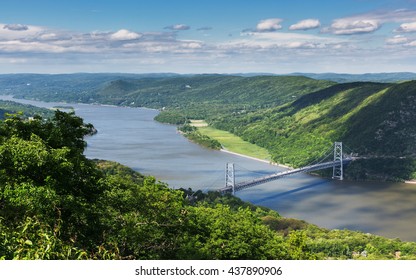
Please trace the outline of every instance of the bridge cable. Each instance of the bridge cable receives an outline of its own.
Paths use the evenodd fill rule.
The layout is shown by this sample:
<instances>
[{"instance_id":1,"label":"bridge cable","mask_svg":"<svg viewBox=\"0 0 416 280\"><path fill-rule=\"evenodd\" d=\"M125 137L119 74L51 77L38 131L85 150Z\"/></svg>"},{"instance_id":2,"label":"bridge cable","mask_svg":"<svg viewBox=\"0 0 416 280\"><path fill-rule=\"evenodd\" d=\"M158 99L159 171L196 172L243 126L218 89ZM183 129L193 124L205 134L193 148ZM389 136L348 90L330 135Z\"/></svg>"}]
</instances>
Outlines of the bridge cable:
<instances>
[{"instance_id":1,"label":"bridge cable","mask_svg":"<svg viewBox=\"0 0 416 280\"><path fill-rule=\"evenodd\" d=\"M343 144L343 149L349 152L346 152L351 154L355 153L354 152L352 149L347 146L348 145Z\"/></svg>"},{"instance_id":2,"label":"bridge cable","mask_svg":"<svg viewBox=\"0 0 416 280\"><path fill-rule=\"evenodd\" d=\"M328 157L332 156L334 147L332 144L331 147L326 150L326 151L322 153L323 157L322 156L317 159L312 161L308 164L303 165L305 166L308 166L322 163L323 162L328 159ZM254 174L257 174L265 176L266 175L270 175L278 172L264 172L254 171L246 168L240 165L236 164L236 167L238 167L244 170Z\"/></svg>"},{"instance_id":3,"label":"bridge cable","mask_svg":"<svg viewBox=\"0 0 416 280\"><path fill-rule=\"evenodd\" d=\"M323 162L328 159L328 157L332 156L333 155L333 151L334 147L333 145L325 151L325 152L321 154L324 155L315 160L313 160L307 164L303 165L305 166L308 166L322 163Z\"/></svg>"}]
</instances>

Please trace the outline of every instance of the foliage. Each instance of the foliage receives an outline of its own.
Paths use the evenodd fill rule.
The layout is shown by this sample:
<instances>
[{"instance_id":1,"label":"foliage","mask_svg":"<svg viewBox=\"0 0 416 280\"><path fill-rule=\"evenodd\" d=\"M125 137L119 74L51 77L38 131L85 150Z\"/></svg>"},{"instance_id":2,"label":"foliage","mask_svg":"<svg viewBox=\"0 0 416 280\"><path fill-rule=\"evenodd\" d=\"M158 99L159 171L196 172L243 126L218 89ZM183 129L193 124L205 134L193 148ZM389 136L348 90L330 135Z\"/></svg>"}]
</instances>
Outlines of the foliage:
<instances>
[{"instance_id":1,"label":"foliage","mask_svg":"<svg viewBox=\"0 0 416 280\"><path fill-rule=\"evenodd\" d=\"M19 113L23 115L25 117L30 117L36 114L43 117L48 118L53 116L53 112L51 110L40 108L33 106L29 105L25 105L11 101L4 101L0 100L0 120L6 119L7 115Z\"/></svg>"},{"instance_id":2,"label":"foliage","mask_svg":"<svg viewBox=\"0 0 416 280\"><path fill-rule=\"evenodd\" d=\"M28 120L19 115L11 116L0 124L0 259L356 259L408 259L416 259L416 243L404 242L346 230L325 230L301 221L280 217L276 212L249 204L229 195L169 189L167 185L151 177L146 177L116 163L87 160L83 154L85 147L84 137L95 132L94 128L72 113L56 112L52 119L46 120L38 117ZM405 175L393 172L403 166L406 174L414 174L414 127L407 124L414 123L414 82L396 84L353 83L327 87L329 83L311 83L309 87L301 82L312 82L308 79L265 77L258 78L224 77L216 75L118 81L108 85L112 88L98 96L107 102L139 105L140 98L155 106L160 106L165 97L187 118L191 115L200 115L212 118L216 126L242 135L245 139L269 149L276 160L297 165L303 164L302 159L317 159L320 155L315 151L321 151L333 141L343 138L349 147L355 148L361 153L372 152L367 160L357 161L358 167L350 166L359 176L374 172L374 164L400 179ZM85 93L77 95L91 102L99 97ZM290 92L296 90L301 97L292 102ZM119 88L124 96L114 94L114 88ZM362 119L371 120L370 124L362 125ZM220 98L215 102L209 102L211 97ZM153 91L159 87L165 91ZM276 93L279 88L284 94ZM244 87L254 87L247 91ZM188 126L185 130L193 132Z\"/></svg>"},{"instance_id":3,"label":"foliage","mask_svg":"<svg viewBox=\"0 0 416 280\"><path fill-rule=\"evenodd\" d=\"M179 112L175 111L167 110L163 110L165 111L161 111L155 118L155 120L159 122L173 124L178 125L182 125L186 123L187 123L188 120L187 120L186 116L185 116Z\"/></svg>"},{"instance_id":4,"label":"foliage","mask_svg":"<svg viewBox=\"0 0 416 280\"><path fill-rule=\"evenodd\" d=\"M416 259L416 243L404 242L348 231L330 231L318 228L301 221L281 217L274 211L245 202L235 197L214 192L204 193L200 191L169 189L167 185L149 176L144 176L117 163L98 160L88 160L83 155L84 143L82 139L94 129L72 113L57 112L52 120L36 118L31 121L15 116L0 123L0 259L326 259L367 258L384 259L397 258L399 250L402 259Z\"/></svg>"},{"instance_id":5,"label":"foliage","mask_svg":"<svg viewBox=\"0 0 416 280\"><path fill-rule=\"evenodd\" d=\"M232 211L229 207L220 204L212 208L202 207L196 207L190 208L190 215L192 222L189 226L189 231L184 239L186 249L190 248L195 253L191 255L185 254L185 258L202 259L283 259L289 257L287 253L283 239L261 224L260 220L247 208L246 209L240 208L236 211Z\"/></svg>"},{"instance_id":6,"label":"foliage","mask_svg":"<svg viewBox=\"0 0 416 280\"><path fill-rule=\"evenodd\" d=\"M191 77L177 77L164 80L134 81L140 85L140 90L123 95L125 99L135 96L146 106L167 106L158 119L171 123L182 122L191 118L206 119L213 127L230 132L253 144L266 148L270 153L273 160L279 163L296 167L308 164L321 158L334 141L341 141L354 152L368 159L365 170L357 171L362 165L354 163L350 166L355 166L353 173L346 172L346 177L362 180L376 179L391 180L404 180L414 178L415 169L403 172L409 169L407 161L396 160L390 166L379 164L378 159L383 158L397 159L407 157L410 162L416 157L415 145L416 137L415 127L410 125L416 121L415 81L393 84L365 82L357 82L341 84L317 83L303 77L251 77L247 78L215 75L202 75ZM382 176L378 174L391 174L391 176ZM381 168L375 173L375 167ZM195 139L201 138L198 134Z\"/></svg>"},{"instance_id":7,"label":"foliage","mask_svg":"<svg viewBox=\"0 0 416 280\"><path fill-rule=\"evenodd\" d=\"M409 162L413 162L416 154L415 148L416 134L415 127L411 124L416 121L415 109L416 105L415 81L398 84L354 83L337 85L304 96L291 103L264 111L217 118L211 123L217 128L226 130L239 135L246 140L266 148L271 152L273 160L280 163L295 166L300 166L308 164L322 157L334 141L342 141L349 152L353 151L359 155L367 158L366 170L360 170L356 163L351 164L351 168L355 165L354 171L351 175L347 169L347 177L359 179L381 178L374 172L378 166L377 173L391 175L390 177L382 176L388 180L402 180L412 178L415 170ZM380 164L380 158L386 158L385 162L390 164Z\"/></svg>"},{"instance_id":8,"label":"foliage","mask_svg":"<svg viewBox=\"0 0 416 280\"><path fill-rule=\"evenodd\" d=\"M392 168L380 163L377 159L383 158L405 158L412 162L416 155L415 147L416 133L414 123L416 119L415 81L390 84L386 83L356 82L340 84L298 76L261 76L247 77L232 75L175 75L171 74L149 75L84 74L74 75L0 75L0 83L8 94L14 94L18 97L35 98L50 101L94 102L127 106L142 106L166 109L156 118L160 121L176 124L184 124L189 119L204 119L216 128L236 134L245 140L268 150L274 161L295 167L310 163L320 158L329 146L335 141L341 141L354 152L367 158L366 170L357 170L363 166L357 163L352 174L345 174L348 178L363 179L381 178L378 173L393 172L392 176L382 178L388 180L403 180L415 178L416 170L401 172L407 168L407 161L395 161ZM397 81L405 77L411 78L408 73L353 76L309 75L316 78L325 77L329 79ZM193 138L208 145L214 144L196 133ZM382 168L373 173L377 165Z\"/></svg>"},{"instance_id":9,"label":"foliage","mask_svg":"<svg viewBox=\"0 0 416 280\"><path fill-rule=\"evenodd\" d=\"M63 113L58 111L52 120L37 119L30 121L15 116L1 123L0 168L0 226L1 230L0 243L0 258L7 259L144 259L201 258L276 258L282 254L279 248L284 245L273 246L279 239L249 210L232 210L225 206L208 207L200 205L191 206L185 198L182 191L169 189L165 184L158 182L153 177L145 177L116 163L88 160L83 155L83 137L91 131L92 127L83 123L81 119L71 114ZM246 236L244 243L229 239L226 251L222 250L218 240L224 240L236 231L220 234L216 225L210 225L211 221L218 221L220 216L222 228L234 221L242 237ZM64 129L72 130L72 134L64 133ZM195 233L201 229L203 230L197 237ZM199 246L190 246L197 241Z\"/></svg>"},{"instance_id":10,"label":"foliage","mask_svg":"<svg viewBox=\"0 0 416 280\"><path fill-rule=\"evenodd\" d=\"M195 127L188 124L187 124L180 126L179 129L185 136L186 137L193 142L207 148L212 149L218 150L222 148L221 143L214 139L206 135L200 133Z\"/></svg>"}]
</instances>

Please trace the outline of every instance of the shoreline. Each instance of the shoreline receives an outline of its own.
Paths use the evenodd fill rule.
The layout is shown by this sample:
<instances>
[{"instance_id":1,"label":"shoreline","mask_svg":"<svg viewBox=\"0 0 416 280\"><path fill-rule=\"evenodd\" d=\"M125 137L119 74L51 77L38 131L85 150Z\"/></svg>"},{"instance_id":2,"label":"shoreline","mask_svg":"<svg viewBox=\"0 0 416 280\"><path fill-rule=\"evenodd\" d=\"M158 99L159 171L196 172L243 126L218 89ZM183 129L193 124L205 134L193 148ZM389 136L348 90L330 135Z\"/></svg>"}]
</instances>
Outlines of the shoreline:
<instances>
[{"instance_id":1,"label":"shoreline","mask_svg":"<svg viewBox=\"0 0 416 280\"><path fill-rule=\"evenodd\" d=\"M288 169L293 169L290 167L285 165L274 163L274 162L263 159L258 158L242 154L234 152L225 149L221 149L218 151L222 152L238 156L261 162L266 163ZM416 185L416 182L415 183Z\"/></svg>"}]
</instances>

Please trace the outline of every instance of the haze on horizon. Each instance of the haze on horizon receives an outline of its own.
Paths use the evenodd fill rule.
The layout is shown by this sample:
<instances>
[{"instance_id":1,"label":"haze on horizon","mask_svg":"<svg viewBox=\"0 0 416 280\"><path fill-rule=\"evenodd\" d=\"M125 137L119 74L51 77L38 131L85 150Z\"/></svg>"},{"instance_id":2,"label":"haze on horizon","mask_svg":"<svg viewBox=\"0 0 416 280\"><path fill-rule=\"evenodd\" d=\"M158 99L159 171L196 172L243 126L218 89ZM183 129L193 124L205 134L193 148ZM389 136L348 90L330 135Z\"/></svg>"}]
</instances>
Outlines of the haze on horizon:
<instances>
[{"instance_id":1,"label":"haze on horizon","mask_svg":"<svg viewBox=\"0 0 416 280\"><path fill-rule=\"evenodd\" d=\"M16 1L4 0L0 17L0 73L50 73L105 72L143 73L158 72L191 73L241 73L254 72L283 74L297 72L321 73L326 72L349 73L416 72L416 0L329 0L307 1L296 0L284 1L227 0L195 1L180 0L172 1L153 0L83 1L79 0L65 1Z\"/></svg>"}]
</instances>

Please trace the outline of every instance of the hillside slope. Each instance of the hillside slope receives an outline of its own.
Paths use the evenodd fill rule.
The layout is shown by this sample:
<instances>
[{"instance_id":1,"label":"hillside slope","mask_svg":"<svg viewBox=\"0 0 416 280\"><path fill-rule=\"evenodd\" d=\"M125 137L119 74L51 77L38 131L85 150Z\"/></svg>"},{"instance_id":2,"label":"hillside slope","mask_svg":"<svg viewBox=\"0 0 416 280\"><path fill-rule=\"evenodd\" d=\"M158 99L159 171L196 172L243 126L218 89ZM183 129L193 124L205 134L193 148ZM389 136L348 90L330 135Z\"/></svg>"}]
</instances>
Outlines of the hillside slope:
<instances>
[{"instance_id":1,"label":"hillside slope","mask_svg":"<svg viewBox=\"0 0 416 280\"><path fill-rule=\"evenodd\" d=\"M18 98L37 99L45 101L57 101L110 104L125 106L160 108L166 107L184 109L194 117L207 117L214 113L227 113L239 110L256 110L260 108L268 108L291 101L302 95L331 86L333 82L315 80L310 78L302 77L278 76L268 76L246 77L226 75L185 75L177 76L169 75L147 76L116 74L74 74L70 75L0 75L0 93L13 95Z\"/></svg>"},{"instance_id":2,"label":"hillside slope","mask_svg":"<svg viewBox=\"0 0 416 280\"><path fill-rule=\"evenodd\" d=\"M357 162L355 167L351 168L350 177L361 179L390 179L397 180L410 179L416 177L416 166L415 162L416 150L416 80L399 84L361 83L338 84L326 89L305 95L293 102L272 109L245 114L217 118L212 125L218 128L230 131L251 142L267 148L272 154L274 161L295 166L305 165L321 156L334 141L342 141L348 149L368 159ZM361 171L356 170L357 164L361 165Z\"/></svg>"},{"instance_id":3,"label":"hillside slope","mask_svg":"<svg viewBox=\"0 0 416 280\"><path fill-rule=\"evenodd\" d=\"M303 77L280 77L270 76L248 77L221 75L197 75L193 76L186 76L166 78L152 78L129 80L119 80L111 82L97 92L96 101L102 103L159 108L167 107L179 109L192 118L208 118L213 115L228 113L241 110L252 111L262 108L268 108L286 103L312 91L320 90L334 84L333 82L321 81Z\"/></svg>"}]
</instances>

